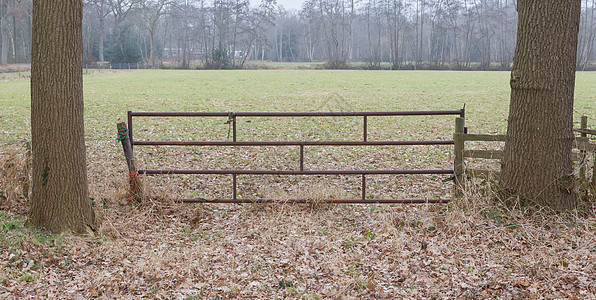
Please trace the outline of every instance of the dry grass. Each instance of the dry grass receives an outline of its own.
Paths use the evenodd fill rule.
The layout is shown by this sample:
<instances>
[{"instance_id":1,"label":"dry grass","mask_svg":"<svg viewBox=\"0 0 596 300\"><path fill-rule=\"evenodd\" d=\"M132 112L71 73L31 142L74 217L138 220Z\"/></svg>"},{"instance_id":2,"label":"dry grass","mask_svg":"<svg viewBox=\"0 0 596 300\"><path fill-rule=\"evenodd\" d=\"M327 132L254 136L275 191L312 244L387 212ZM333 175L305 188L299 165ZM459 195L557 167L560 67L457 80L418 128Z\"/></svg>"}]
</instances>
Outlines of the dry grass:
<instances>
[{"instance_id":1,"label":"dry grass","mask_svg":"<svg viewBox=\"0 0 596 300\"><path fill-rule=\"evenodd\" d=\"M22 213L26 210L28 204L26 201L30 193L31 187L31 155L29 143L22 143L27 144L25 148L16 148L19 149L8 153L4 153L0 158L0 210L4 210Z\"/></svg>"},{"instance_id":2,"label":"dry grass","mask_svg":"<svg viewBox=\"0 0 596 300\"><path fill-rule=\"evenodd\" d=\"M326 205L318 202L324 198L345 196L342 191L321 184L279 196L282 201L272 204L236 205L215 204L187 205L173 203L167 190L146 191L154 196L138 209L122 205L127 198L126 177L117 176L106 181L120 182L119 187L106 194L104 204L96 200L96 210L102 223L95 239L64 235L56 237L24 228L22 218L8 211L2 215L1 260L0 296L12 298L31 296L47 298L99 297L200 298L287 298L291 299L352 298L497 298L508 299L530 299L593 298L596 294L596 220L593 212L582 216L577 212L557 215L545 210L508 209L495 200L489 184L470 186L464 198L447 205ZM312 200L307 204L290 204L282 200L297 197Z\"/></svg>"}]
</instances>

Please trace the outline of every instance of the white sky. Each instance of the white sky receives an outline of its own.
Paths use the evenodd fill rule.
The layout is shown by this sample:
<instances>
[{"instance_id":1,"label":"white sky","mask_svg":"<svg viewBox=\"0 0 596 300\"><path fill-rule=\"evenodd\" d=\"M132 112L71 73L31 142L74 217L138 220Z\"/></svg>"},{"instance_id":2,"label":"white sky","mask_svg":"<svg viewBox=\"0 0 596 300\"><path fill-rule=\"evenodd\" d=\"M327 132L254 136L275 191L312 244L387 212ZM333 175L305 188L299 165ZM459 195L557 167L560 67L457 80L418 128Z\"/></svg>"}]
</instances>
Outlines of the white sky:
<instances>
[{"instance_id":1,"label":"white sky","mask_svg":"<svg viewBox=\"0 0 596 300\"><path fill-rule=\"evenodd\" d=\"M278 4L280 4L287 10L300 10L301 6L302 6L303 0L277 0Z\"/></svg>"},{"instance_id":2,"label":"white sky","mask_svg":"<svg viewBox=\"0 0 596 300\"><path fill-rule=\"evenodd\" d=\"M278 5L282 5L285 9L289 11L293 10L298 11L301 9L302 3L307 0L276 0ZM261 2L261 0L249 0L251 5L251 7L258 7Z\"/></svg>"}]
</instances>

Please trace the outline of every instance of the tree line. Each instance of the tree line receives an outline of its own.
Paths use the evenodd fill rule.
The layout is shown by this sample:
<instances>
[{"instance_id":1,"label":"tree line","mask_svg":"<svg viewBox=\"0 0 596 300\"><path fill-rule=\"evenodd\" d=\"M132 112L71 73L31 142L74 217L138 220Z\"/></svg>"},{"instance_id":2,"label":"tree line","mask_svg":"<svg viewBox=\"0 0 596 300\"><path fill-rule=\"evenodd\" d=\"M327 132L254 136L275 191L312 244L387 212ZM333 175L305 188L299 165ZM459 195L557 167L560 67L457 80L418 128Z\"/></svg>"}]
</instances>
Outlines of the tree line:
<instances>
[{"instance_id":1,"label":"tree line","mask_svg":"<svg viewBox=\"0 0 596 300\"><path fill-rule=\"evenodd\" d=\"M329 68L346 68L349 62L363 62L364 68L421 69L511 69L516 39L517 13L517 0L306 0L300 10L286 10L274 0L261 0L257 3L246 0L85 0L83 14L84 63L109 61L113 63L132 63L143 62L156 66L164 61L173 62L176 67L189 68L192 62L199 62L202 67L214 69L243 68L247 60L290 62L326 61ZM0 64L30 62L32 0L0 0ZM582 0L577 69L587 69L596 59L596 0Z\"/></svg>"}]
</instances>

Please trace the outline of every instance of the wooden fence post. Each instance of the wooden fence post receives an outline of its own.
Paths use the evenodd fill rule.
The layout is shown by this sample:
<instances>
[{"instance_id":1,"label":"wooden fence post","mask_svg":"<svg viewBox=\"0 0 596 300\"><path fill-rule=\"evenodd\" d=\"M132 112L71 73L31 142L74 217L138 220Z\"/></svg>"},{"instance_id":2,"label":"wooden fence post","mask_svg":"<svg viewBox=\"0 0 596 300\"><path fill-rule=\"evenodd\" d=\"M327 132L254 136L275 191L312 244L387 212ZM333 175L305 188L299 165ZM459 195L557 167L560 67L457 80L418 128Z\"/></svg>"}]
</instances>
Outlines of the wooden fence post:
<instances>
[{"instance_id":1,"label":"wooden fence post","mask_svg":"<svg viewBox=\"0 0 596 300\"><path fill-rule=\"evenodd\" d=\"M134 199L139 205L142 201L142 187L137 170L135 160L132 149L126 125L123 121L117 124L118 134L118 140L121 141L124 153L128 168L129 174L130 196L129 202Z\"/></svg>"},{"instance_id":2,"label":"wooden fence post","mask_svg":"<svg viewBox=\"0 0 596 300\"><path fill-rule=\"evenodd\" d=\"M26 165L25 170L27 173L32 167L32 142L30 141L25 141L26 157L25 156L26 161ZM30 188L31 180L27 174L23 178L22 195L27 199L29 199L29 192Z\"/></svg>"},{"instance_id":3,"label":"wooden fence post","mask_svg":"<svg viewBox=\"0 0 596 300\"><path fill-rule=\"evenodd\" d=\"M464 158L463 156L464 150L464 137L465 119L461 117L457 117L455 122L454 145L454 149L455 155L454 159L455 191L455 197L460 199L463 195L464 181L464 166L463 162Z\"/></svg>"},{"instance_id":4,"label":"wooden fence post","mask_svg":"<svg viewBox=\"0 0 596 300\"><path fill-rule=\"evenodd\" d=\"M592 189L596 189L596 153L594 153L593 156L593 170L592 179L591 186L592 184Z\"/></svg>"},{"instance_id":5,"label":"wooden fence post","mask_svg":"<svg viewBox=\"0 0 596 300\"><path fill-rule=\"evenodd\" d=\"M592 178L591 183L592 189L596 189L596 151L593 155ZM581 123L581 127L585 129L587 129L587 116L582 116ZM582 133L582 136L586 136L585 137L586 142L589 142L589 138L588 138L586 133ZM580 171L580 177L581 175L581 169ZM585 152L584 155L586 155Z\"/></svg>"},{"instance_id":6,"label":"wooden fence post","mask_svg":"<svg viewBox=\"0 0 596 300\"><path fill-rule=\"evenodd\" d=\"M579 176L581 180L585 180L586 176L586 170L584 162L586 161L587 157L586 158L586 153L584 150L580 150L579 161L581 165L580 164ZM582 116L581 119L580 128L583 129L587 129L587 116ZM585 132L581 132L580 135L580 141L588 140L587 139L587 135Z\"/></svg>"}]
</instances>

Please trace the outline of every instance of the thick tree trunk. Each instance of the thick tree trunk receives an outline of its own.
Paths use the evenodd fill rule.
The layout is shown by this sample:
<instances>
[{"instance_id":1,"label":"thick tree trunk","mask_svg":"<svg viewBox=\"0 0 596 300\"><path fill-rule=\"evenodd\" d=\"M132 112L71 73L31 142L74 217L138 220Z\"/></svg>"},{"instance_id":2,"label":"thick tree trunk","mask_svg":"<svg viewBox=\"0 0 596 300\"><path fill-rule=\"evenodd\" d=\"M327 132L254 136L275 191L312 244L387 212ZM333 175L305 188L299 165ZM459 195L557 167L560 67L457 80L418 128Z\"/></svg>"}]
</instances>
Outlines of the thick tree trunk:
<instances>
[{"instance_id":1,"label":"thick tree trunk","mask_svg":"<svg viewBox=\"0 0 596 300\"><path fill-rule=\"evenodd\" d=\"M501 176L501 188L509 195L521 196L522 205L538 204L559 210L575 207L575 196L572 187L573 183L571 153L574 136L572 131L573 123L573 106L576 54L580 14L580 0L559 1L555 0L518 0L519 17L517 41L513 68L510 83L512 89L507 133L508 139L505 145Z\"/></svg>"},{"instance_id":2,"label":"thick tree trunk","mask_svg":"<svg viewBox=\"0 0 596 300\"><path fill-rule=\"evenodd\" d=\"M44 228L53 232L61 232L90 233L94 226L94 213L88 195L84 133L82 68L83 64L82 17L83 3L79 0L34 0L33 7L31 102L33 172L33 186L29 219L31 225Z\"/></svg>"}]
</instances>

